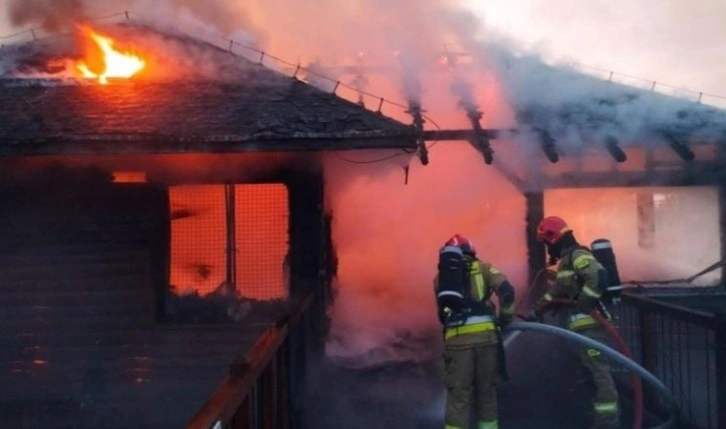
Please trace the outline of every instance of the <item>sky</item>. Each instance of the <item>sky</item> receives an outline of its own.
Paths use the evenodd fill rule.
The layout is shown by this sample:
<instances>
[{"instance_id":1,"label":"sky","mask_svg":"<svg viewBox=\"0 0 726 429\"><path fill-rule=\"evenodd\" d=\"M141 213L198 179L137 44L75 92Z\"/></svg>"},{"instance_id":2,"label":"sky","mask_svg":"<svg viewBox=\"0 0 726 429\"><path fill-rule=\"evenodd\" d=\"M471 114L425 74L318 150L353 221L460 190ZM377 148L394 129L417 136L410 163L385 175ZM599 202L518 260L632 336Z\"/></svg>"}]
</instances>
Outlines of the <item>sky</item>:
<instances>
[{"instance_id":1,"label":"sky","mask_svg":"<svg viewBox=\"0 0 726 429\"><path fill-rule=\"evenodd\" d=\"M485 21L487 28L503 33L552 59L575 62L697 90L726 96L726 80L722 77L726 66L726 24L726 0L586 0L468 0L469 5Z\"/></svg>"}]
</instances>

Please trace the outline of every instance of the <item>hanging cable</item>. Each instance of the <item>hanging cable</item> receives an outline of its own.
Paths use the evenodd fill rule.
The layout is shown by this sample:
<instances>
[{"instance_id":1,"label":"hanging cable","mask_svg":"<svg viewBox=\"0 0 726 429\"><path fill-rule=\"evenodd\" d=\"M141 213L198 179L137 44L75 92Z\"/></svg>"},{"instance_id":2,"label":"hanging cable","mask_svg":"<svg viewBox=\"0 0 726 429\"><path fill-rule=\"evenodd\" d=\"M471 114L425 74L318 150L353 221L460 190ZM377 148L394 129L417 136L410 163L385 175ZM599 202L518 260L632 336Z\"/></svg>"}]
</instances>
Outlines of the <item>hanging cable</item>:
<instances>
[{"instance_id":1,"label":"hanging cable","mask_svg":"<svg viewBox=\"0 0 726 429\"><path fill-rule=\"evenodd\" d=\"M369 160L357 160L351 159L344 157L337 152L333 152L333 155L340 160L354 164L373 164L388 161L396 158L402 156L414 154L416 151L415 147L411 149L402 149L402 152L375 159ZM437 130L441 130L439 124L430 117L426 115L422 115L422 117L435 126ZM426 149L430 151L438 142L438 140L434 140Z\"/></svg>"}]
</instances>

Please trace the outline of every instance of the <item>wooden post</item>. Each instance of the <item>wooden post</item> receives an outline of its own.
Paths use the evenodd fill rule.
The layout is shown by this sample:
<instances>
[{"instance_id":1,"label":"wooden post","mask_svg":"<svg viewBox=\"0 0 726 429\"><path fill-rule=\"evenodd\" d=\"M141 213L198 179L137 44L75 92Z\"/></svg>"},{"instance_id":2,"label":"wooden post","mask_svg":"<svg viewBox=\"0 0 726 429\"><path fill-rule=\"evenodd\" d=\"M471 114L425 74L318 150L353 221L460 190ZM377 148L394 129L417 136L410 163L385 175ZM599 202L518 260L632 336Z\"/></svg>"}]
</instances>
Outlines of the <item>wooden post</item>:
<instances>
[{"instance_id":1,"label":"wooden post","mask_svg":"<svg viewBox=\"0 0 726 429\"><path fill-rule=\"evenodd\" d=\"M544 216L544 194L540 191L535 192L528 192L524 194L526 201L526 236L528 255L527 254L528 266L528 282L529 288L536 287L535 282L539 273L546 268L546 250L544 245L537 240L536 233L536 229L538 224ZM528 290L527 294L537 293L537 291ZM530 296L530 300L538 297ZM524 305L529 305L523 302Z\"/></svg>"},{"instance_id":2,"label":"wooden post","mask_svg":"<svg viewBox=\"0 0 726 429\"><path fill-rule=\"evenodd\" d=\"M321 169L307 173L303 178L299 174L290 176L286 183L289 189L290 225L290 272L291 284L289 301L293 302L313 291L314 301L311 306L298 322L290 336L290 351L288 364L290 369L288 383L290 387L289 396L293 398L300 393L306 376L310 368L309 363L324 356L324 335L319 322L326 317L327 304L323 288L328 287L321 272L326 270L325 248L327 235L324 219L324 180ZM300 427L302 414L301 405L298 401L292 401L290 412L292 429Z\"/></svg>"},{"instance_id":3,"label":"wooden post","mask_svg":"<svg viewBox=\"0 0 726 429\"><path fill-rule=\"evenodd\" d=\"M233 184L225 184L225 200L226 222L226 284L227 292L234 292L236 289L236 186Z\"/></svg>"}]
</instances>

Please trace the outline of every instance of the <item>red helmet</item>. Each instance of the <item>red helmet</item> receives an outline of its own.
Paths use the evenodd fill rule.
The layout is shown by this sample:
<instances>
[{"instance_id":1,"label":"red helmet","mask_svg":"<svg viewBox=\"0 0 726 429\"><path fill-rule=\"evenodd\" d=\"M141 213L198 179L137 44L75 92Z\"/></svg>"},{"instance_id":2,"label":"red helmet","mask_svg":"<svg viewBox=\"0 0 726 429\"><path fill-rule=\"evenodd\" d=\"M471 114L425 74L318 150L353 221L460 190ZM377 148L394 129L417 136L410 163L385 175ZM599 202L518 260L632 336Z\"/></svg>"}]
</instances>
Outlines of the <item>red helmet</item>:
<instances>
[{"instance_id":1,"label":"red helmet","mask_svg":"<svg viewBox=\"0 0 726 429\"><path fill-rule=\"evenodd\" d=\"M448 240L445 244L445 246L452 246L459 247L463 253L468 254L471 256L475 256L476 252L475 248L472 242L468 239L460 234L456 234Z\"/></svg>"},{"instance_id":2,"label":"red helmet","mask_svg":"<svg viewBox=\"0 0 726 429\"><path fill-rule=\"evenodd\" d=\"M545 242L551 245L554 244L561 239L563 235L571 230L563 219L555 216L551 216L543 219L539 224L537 228L537 239Z\"/></svg>"}]
</instances>

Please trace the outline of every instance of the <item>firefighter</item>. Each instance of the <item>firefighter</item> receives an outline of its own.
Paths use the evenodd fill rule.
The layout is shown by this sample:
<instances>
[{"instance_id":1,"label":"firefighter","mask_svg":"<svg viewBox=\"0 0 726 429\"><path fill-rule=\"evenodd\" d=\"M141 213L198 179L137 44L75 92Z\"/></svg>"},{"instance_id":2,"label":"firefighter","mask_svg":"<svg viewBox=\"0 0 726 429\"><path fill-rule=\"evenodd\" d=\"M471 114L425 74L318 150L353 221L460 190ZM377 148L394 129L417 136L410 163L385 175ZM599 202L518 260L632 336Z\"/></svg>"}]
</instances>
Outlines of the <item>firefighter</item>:
<instances>
[{"instance_id":1,"label":"firefighter","mask_svg":"<svg viewBox=\"0 0 726 429\"><path fill-rule=\"evenodd\" d=\"M444 354L445 370L444 379L447 390L447 400L445 418L445 429L468 429L473 409L475 407L479 429L498 429L496 388L498 374L503 368L504 351L497 325L504 326L513 320L515 291L505 276L491 264L479 260L472 242L457 234L447 241L443 249L457 248L461 251L465 276L462 289L458 291L446 284L446 274L442 274L442 259L439 260L439 273L434 280L434 285L440 320L443 326L445 347ZM454 312L441 297L450 297L458 294L466 297L459 309ZM500 302L498 317L495 317L494 305L490 299L493 292ZM472 408L472 398L475 404Z\"/></svg>"},{"instance_id":2,"label":"firefighter","mask_svg":"<svg viewBox=\"0 0 726 429\"><path fill-rule=\"evenodd\" d=\"M607 338L604 330L593 317L588 314L592 311L604 309L599 299L607 288L607 272L587 248L578 244L572 231L563 219L553 216L544 218L539 224L537 230L537 238L546 244L550 260L549 264L553 265L559 262L553 287L536 303L536 313L541 314L548 301L557 298L573 300L576 304L575 309L569 310L568 317L569 329L600 342L605 342ZM598 350L583 347L580 351L580 361L592 374L596 392L592 402L594 415L594 429L613 429L619 426L618 407L618 395L610 369L608 361Z\"/></svg>"}]
</instances>

